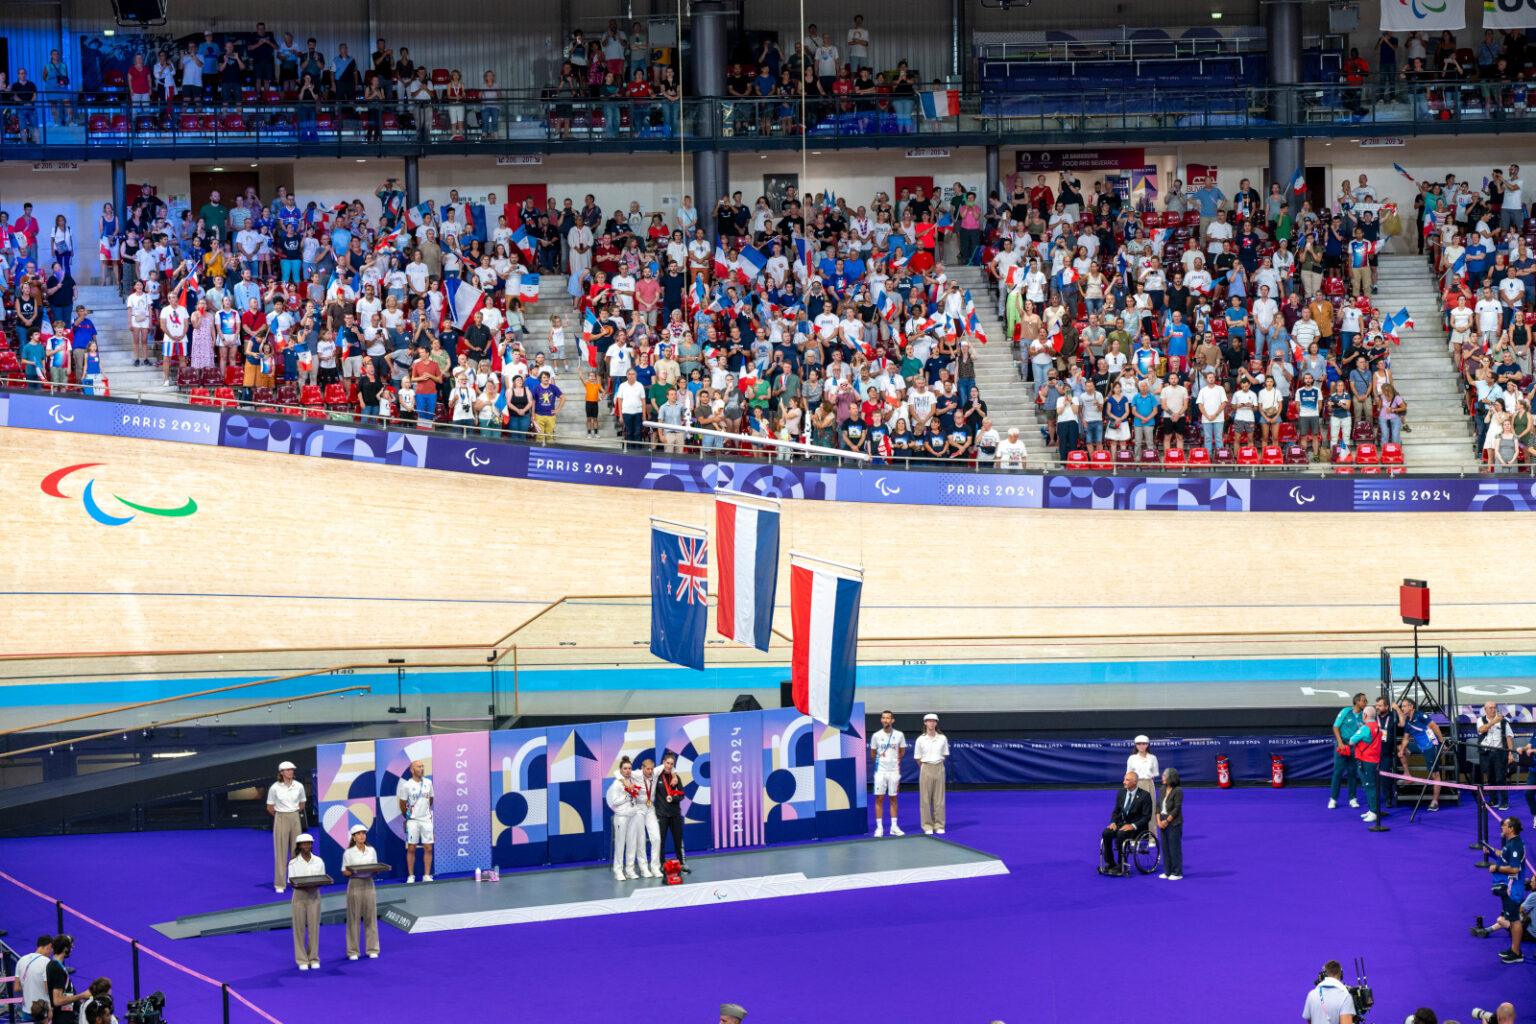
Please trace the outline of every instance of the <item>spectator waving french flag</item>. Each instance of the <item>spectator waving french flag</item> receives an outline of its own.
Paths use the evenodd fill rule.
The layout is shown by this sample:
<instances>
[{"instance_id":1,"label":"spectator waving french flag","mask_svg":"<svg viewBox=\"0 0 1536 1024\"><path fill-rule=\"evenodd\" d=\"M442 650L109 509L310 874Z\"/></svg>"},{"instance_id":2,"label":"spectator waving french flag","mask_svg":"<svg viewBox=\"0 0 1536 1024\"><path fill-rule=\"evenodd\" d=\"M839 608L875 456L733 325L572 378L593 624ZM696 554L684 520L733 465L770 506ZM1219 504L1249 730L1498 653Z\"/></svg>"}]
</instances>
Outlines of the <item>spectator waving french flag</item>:
<instances>
[{"instance_id":1,"label":"spectator waving french flag","mask_svg":"<svg viewBox=\"0 0 1536 1024\"><path fill-rule=\"evenodd\" d=\"M779 514L777 510L746 504L722 495L716 495L716 545L719 563L717 632L734 642L766 652L769 648L776 588L779 547Z\"/></svg>"},{"instance_id":2,"label":"spectator waving french flag","mask_svg":"<svg viewBox=\"0 0 1536 1024\"><path fill-rule=\"evenodd\" d=\"M837 729L847 728L852 713L855 691L857 636L863 572L826 563L812 565L794 564L792 553L791 575L792 665L792 687L795 706L802 712Z\"/></svg>"}]
</instances>

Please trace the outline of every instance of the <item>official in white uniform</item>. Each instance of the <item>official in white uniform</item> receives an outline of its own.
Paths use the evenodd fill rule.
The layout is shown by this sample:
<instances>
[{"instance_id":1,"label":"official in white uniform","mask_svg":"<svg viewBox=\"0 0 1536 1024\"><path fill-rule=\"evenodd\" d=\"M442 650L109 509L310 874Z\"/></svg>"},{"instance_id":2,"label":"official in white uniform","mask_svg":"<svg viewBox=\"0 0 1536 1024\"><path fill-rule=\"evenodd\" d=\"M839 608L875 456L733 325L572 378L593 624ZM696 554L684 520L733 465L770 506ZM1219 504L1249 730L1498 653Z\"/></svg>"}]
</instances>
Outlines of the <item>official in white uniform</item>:
<instances>
[{"instance_id":1,"label":"official in white uniform","mask_svg":"<svg viewBox=\"0 0 1536 1024\"><path fill-rule=\"evenodd\" d=\"M883 809L886 795L890 800L890 835L895 836L905 835L897 823L897 810L900 779L900 760L906 749L904 733L894 728L894 712L887 710L881 713L881 729L872 736L870 742L870 753L875 762L874 789L876 804L876 823L874 837L884 836Z\"/></svg>"},{"instance_id":2,"label":"official in white uniform","mask_svg":"<svg viewBox=\"0 0 1536 1024\"><path fill-rule=\"evenodd\" d=\"M661 781L656 775L653 759L646 758L642 763L640 781L644 791L643 830L639 855L639 871L643 877L658 877L662 874L661 863L661 831L655 808L656 797L661 788Z\"/></svg>"},{"instance_id":3,"label":"official in white uniform","mask_svg":"<svg viewBox=\"0 0 1536 1024\"><path fill-rule=\"evenodd\" d=\"M351 841L343 856L341 873L348 878L346 897L347 928L346 937L348 959L356 961L359 957L359 925L363 925L367 957L378 958L379 946L375 882L374 875L356 875L352 869L361 865L378 863L376 852L367 842L368 828L361 824L353 825L350 836Z\"/></svg>"},{"instance_id":4,"label":"official in white uniform","mask_svg":"<svg viewBox=\"0 0 1536 1024\"><path fill-rule=\"evenodd\" d=\"M292 924L295 960L300 970L316 969L320 967L318 948L318 935L321 913L321 897L318 887L295 887L292 896ZM305 832L295 839L294 855L287 865L287 876L289 880L310 876L324 876L326 872L323 861L313 853L313 837Z\"/></svg>"},{"instance_id":5,"label":"official in white uniform","mask_svg":"<svg viewBox=\"0 0 1536 1024\"><path fill-rule=\"evenodd\" d=\"M636 864L640 851L641 831L644 827L645 793L639 777L633 775L632 760L626 756L621 761L618 774L608 788L606 795L607 804L613 812L613 873L616 880L636 879L640 877Z\"/></svg>"},{"instance_id":6,"label":"official in white uniform","mask_svg":"<svg viewBox=\"0 0 1536 1024\"><path fill-rule=\"evenodd\" d=\"M269 789L266 800L266 808L273 821L274 889L278 894L285 891L287 868L298 835L304 831L303 815L306 799L305 787L294 779L296 768L292 762L284 761L279 766L278 780Z\"/></svg>"},{"instance_id":7,"label":"official in white uniform","mask_svg":"<svg viewBox=\"0 0 1536 1024\"><path fill-rule=\"evenodd\" d=\"M1134 740L1134 749L1132 754L1127 757L1126 772L1134 772L1137 776L1137 788L1147 792L1152 801L1153 806L1157 806L1156 782L1161 778L1161 772L1156 755L1150 752L1150 741L1146 735L1137 735Z\"/></svg>"},{"instance_id":8,"label":"official in white uniform","mask_svg":"<svg viewBox=\"0 0 1536 1024\"><path fill-rule=\"evenodd\" d=\"M920 767L920 798L923 831L927 834L944 834L946 785L945 762L950 753L947 737L938 731L938 714L928 713L924 718L924 731L914 742L914 755Z\"/></svg>"},{"instance_id":9,"label":"official in white uniform","mask_svg":"<svg viewBox=\"0 0 1536 1024\"><path fill-rule=\"evenodd\" d=\"M423 881L433 881L434 838L433 829L433 811L435 793L431 779L425 777L423 761L417 760L411 763L408 776L399 782L396 795L400 809L406 820L406 856L407 884L414 883L415 851L418 845L423 846Z\"/></svg>"}]
</instances>

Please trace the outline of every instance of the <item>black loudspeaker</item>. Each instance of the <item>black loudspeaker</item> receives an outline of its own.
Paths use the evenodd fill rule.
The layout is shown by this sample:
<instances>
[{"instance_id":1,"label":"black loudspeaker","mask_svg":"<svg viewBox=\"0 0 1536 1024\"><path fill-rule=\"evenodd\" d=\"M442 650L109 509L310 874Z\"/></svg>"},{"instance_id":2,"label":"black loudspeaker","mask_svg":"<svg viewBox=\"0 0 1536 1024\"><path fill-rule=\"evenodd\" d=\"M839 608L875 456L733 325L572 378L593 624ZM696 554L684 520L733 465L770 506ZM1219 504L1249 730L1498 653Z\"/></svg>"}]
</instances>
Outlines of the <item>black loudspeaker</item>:
<instances>
[{"instance_id":1,"label":"black loudspeaker","mask_svg":"<svg viewBox=\"0 0 1536 1024\"><path fill-rule=\"evenodd\" d=\"M761 711L762 707L756 698L749 694L741 694L735 700L731 708L731 712L756 711Z\"/></svg>"},{"instance_id":2,"label":"black loudspeaker","mask_svg":"<svg viewBox=\"0 0 1536 1024\"><path fill-rule=\"evenodd\" d=\"M781 707L790 707L794 706L793 691L793 685L792 681L784 681L780 683L780 691Z\"/></svg>"},{"instance_id":3,"label":"black loudspeaker","mask_svg":"<svg viewBox=\"0 0 1536 1024\"><path fill-rule=\"evenodd\" d=\"M166 0L112 0L116 24L127 27L166 24Z\"/></svg>"}]
</instances>

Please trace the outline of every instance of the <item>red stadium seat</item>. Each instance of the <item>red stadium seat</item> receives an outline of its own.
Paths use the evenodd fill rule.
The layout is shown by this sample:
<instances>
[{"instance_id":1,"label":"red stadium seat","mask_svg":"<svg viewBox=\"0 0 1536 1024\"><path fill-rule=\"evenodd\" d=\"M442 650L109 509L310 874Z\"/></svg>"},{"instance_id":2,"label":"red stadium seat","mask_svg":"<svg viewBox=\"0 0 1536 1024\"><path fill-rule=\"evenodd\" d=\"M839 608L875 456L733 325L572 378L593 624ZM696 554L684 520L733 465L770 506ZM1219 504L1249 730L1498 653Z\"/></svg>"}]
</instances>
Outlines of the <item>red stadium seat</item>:
<instances>
[{"instance_id":1,"label":"red stadium seat","mask_svg":"<svg viewBox=\"0 0 1536 1024\"><path fill-rule=\"evenodd\" d=\"M265 104L276 104L282 102L282 94L280 90L276 88L267 88L261 92L261 102Z\"/></svg>"},{"instance_id":2,"label":"red stadium seat","mask_svg":"<svg viewBox=\"0 0 1536 1024\"><path fill-rule=\"evenodd\" d=\"M1293 443L1297 440L1298 434L1296 423L1287 422L1283 422L1279 424L1278 433L1278 440L1282 445Z\"/></svg>"},{"instance_id":3,"label":"red stadium seat","mask_svg":"<svg viewBox=\"0 0 1536 1024\"><path fill-rule=\"evenodd\" d=\"M196 114L188 113L184 113L179 116L177 124L180 131L184 133L195 133L201 131L201 120Z\"/></svg>"},{"instance_id":4,"label":"red stadium seat","mask_svg":"<svg viewBox=\"0 0 1536 1024\"><path fill-rule=\"evenodd\" d=\"M1176 448L1169 448L1164 455L1164 465L1170 467L1183 468L1185 465L1185 454L1184 450Z\"/></svg>"},{"instance_id":5,"label":"red stadium seat","mask_svg":"<svg viewBox=\"0 0 1536 1024\"><path fill-rule=\"evenodd\" d=\"M1223 445L1215 449L1212 453L1212 460L1214 464L1221 465L1229 465L1235 463L1235 453L1231 447Z\"/></svg>"},{"instance_id":6,"label":"red stadium seat","mask_svg":"<svg viewBox=\"0 0 1536 1024\"><path fill-rule=\"evenodd\" d=\"M1284 461L1286 465L1308 465L1310 461L1307 449L1302 445L1293 444L1284 449Z\"/></svg>"},{"instance_id":7,"label":"red stadium seat","mask_svg":"<svg viewBox=\"0 0 1536 1024\"><path fill-rule=\"evenodd\" d=\"M1266 466L1280 466L1284 464L1284 452L1280 446L1264 446L1261 455L1261 465Z\"/></svg>"},{"instance_id":8,"label":"red stadium seat","mask_svg":"<svg viewBox=\"0 0 1536 1024\"><path fill-rule=\"evenodd\" d=\"M333 411L345 411L350 408L347 385L340 383L333 383L326 386L324 393L324 404Z\"/></svg>"},{"instance_id":9,"label":"red stadium seat","mask_svg":"<svg viewBox=\"0 0 1536 1024\"><path fill-rule=\"evenodd\" d=\"M432 70L430 78L433 87L438 89L447 87L451 80L451 74L448 69L438 68Z\"/></svg>"},{"instance_id":10,"label":"red stadium seat","mask_svg":"<svg viewBox=\"0 0 1536 1024\"><path fill-rule=\"evenodd\" d=\"M1238 466L1255 466L1259 465L1260 459L1259 450L1255 447L1251 445L1244 445L1238 448L1237 459Z\"/></svg>"},{"instance_id":11,"label":"red stadium seat","mask_svg":"<svg viewBox=\"0 0 1536 1024\"><path fill-rule=\"evenodd\" d=\"M113 90L121 90L126 87L125 70L118 68L103 71L103 84L106 89Z\"/></svg>"},{"instance_id":12,"label":"red stadium seat","mask_svg":"<svg viewBox=\"0 0 1536 1024\"><path fill-rule=\"evenodd\" d=\"M1176 228L1181 226L1183 222L1180 214L1176 212L1165 212L1162 216L1161 225L1166 228Z\"/></svg>"},{"instance_id":13,"label":"red stadium seat","mask_svg":"<svg viewBox=\"0 0 1536 1024\"><path fill-rule=\"evenodd\" d=\"M1138 458L1140 463L1144 466L1151 466L1160 464L1162 460L1160 453L1154 448L1144 448L1140 450Z\"/></svg>"},{"instance_id":14,"label":"red stadium seat","mask_svg":"<svg viewBox=\"0 0 1536 1024\"><path fill-rule=\"evenodd\" d=\"M329 415L326 409L323 407L315 407L307 408L304 412L305 418L316 419L327 419Z\"/></svg>"},{"instance_id":15,"label":"red stadium seat","mask_svg":"<svg viewBox=\"0 0 1536 1024\"><path fill-rule=\"evenodd\" d=\"M384 130L398 130L400 126L398 114L391 112L384 112L382 115L381 125Z\"/></svg>"},{"instance_id":16,"label":"red stadium seat","mask_svg":"<svg viewBox=\"0 0 1536 1024\"><path fill-rule=\"evenodd\" d=\"M189 403L195 406L212 406L213 402L209 395L208 389L201 387L195 387L191 389L189 396Z\"/></svg>"},{"instance_id":17,"label":"red stadium seat","mask_svg":"<svg viewBox=\"0 0 1536 1024\"><path fill-rule=\"evenodd\" d=\"M300 404L308 407L325 405L324 393L318 385L304 385L300 394Z\"/></svg>"},{"instance_id":18,"label":"red stadium seat","mask_svg":"<svg viewBox=\"0 0 1536 1024\"><path fill-rule=\"evenodd\" d=\"M1371 464L1378 463L1379 457L1377 448L1374 444L1368 443L1364 443L1358 446L1355 455L1355 461L1357 465Z\"/></svg>"},{"instance_id":19,"label":"red stadium seat","mask_svg":"<svg viewBox=\"0 0 1536 1024\"><path fill-rule=\"evenodd\" d=\"M1141 222L1143 227L1150 229L1157 228L1161 223L1161 217L1157 212L1147 211L1141 214Z\"/></svg>"},{"instance_id":20,"label":"red stadium seat","mask_svg":"<svg viewBox=\"0 0 1536 1024\"><path fill-rule=\"evenodd\" d=\"M243 385L243 367L238 364L231 364L224 369L222 382L224 386L234 387Z\"/></svg>"},{"instance_id":21,"label":"red stadium seat","mask_svg":"<svg viewBox=\"0 0 1536 1024\"><path fill-rule=\"evenodd\" d=\"M1340 452L1335 452L1332 459L1333 468L1335 473L1341 475L1354 475L1354 454L1347 450Z\"/></svg>"},{"instance_id":22,"label":"red stadium seat","mask_svg":"<svg viewBox=\"0 0 1536 1024\"><path fill-rule=\"evenodd\" d=\"M201 370L186 366L180 366L177 371L177 387L183 389L200 386L201 382Z\"/></svg>"},{"instance_id":23,"label":"red stadium seat","mask_svg":"<svg viewBox=\"0 0 1536 1024\"><path fill-rule=\"evenodd\" d=\"M222 386L224 382L223 373L216 367L207 367L199 371L198 384L204 387L211 388Z\"/></svg>"},{"instance_id":24,"label":"red stadium seat","mask_svg":"<svg viewBox=\"0 0 1536 1024\"><path fill-rule=\"evenodd\" d=\"M266 412L275 412L275 396L274 389L270 387L255 387L252 391L252 401L256 407L257 411Z\"/></svg>"},{"instance_id":25,"label":"red stadium seat","mask_svg":"<svg viewBox=\"0 0 1536 1024\"><path fill-rule=\"evenodd\" d=\"M1091 453L1091 462L1096 466L1109 466L1112 461L1111 454L1107 451L1101 450Z\"/></svg>"},{"instance_id":26,"label":"red stadium seat","mask_svg":"<svg viewBox=\"0 0 1536 1024\"><path fill-rule=\"evenodd\" d=\"M1203 447L1196 447L1189 450L1187 454L1187 462L1190 468L1209 468L1211 461L1210 451Z\"/></svg>"},{"instance_id":27,"label":"red stadium seat","mask_svg":"<svg viewBox=\"0 0 1536 1024\"><path fill-rule=\"evenodd\" d=\"M1129 467L1134 465L1136 456L1132 449L1128 448L1121 448L1116 451L1114 455L1114 460L1117 467Z\"/></svg>"},{"instance_id":28,"label":"red stadium seat","mask_svg":"<svg viewBox=\"0 0 1536 1024\"><path fill-rule=\"evenodd\" d=\"M291 384L284 384L277 388L275 394L275 400L278 405L288 407L287 411L292 411L292 407L299 405L299 389L297 385Z\"/></svg>"},{"instance_id":29,"label":"red stadium seat","mask_svg":"<svg viewBox=\"0 0 1536 1024\"><path fill-rule=\"evenodd\" d=\"M335 130L335 122L334 115L328 112L321 112L316 115L315 122L316 129L329 132Z\"/></svg>"},{"instance_id":30,"label":"red stadium seat","mask_svg":"<svg viewBox=\"0 0 1536 1024\"><path fill-rule=\"evenodd\" d=\"M257 90L253 88L245 88L241 90L240 99L241 103L248 105L253 105L259 101L259 94Z\"/></svg>"},{"instance_id":31,"label":"red stadium seat","mask_svg":"<svg viewBox=\"0 0 1536 1024\"><path fill-rule=\"evenodd\" d=\"M1067 464L1080 468L1088 463L1089 460L1088 453L1081 450L1074 450L1068 453Z\"/></svg>"},{"instance_id":32,"label":"red stadium seat","mask_svg":"<svg viewBox=\"0 0 1536 1024\"><path fill-rule=\"evenodd\" d=\"M1381 464L1389 466L1395 465L1399 466L1403 465L1403 454L1401 445L1397 443L1387 443L1381 446L1380 455Z\"/></svg>"},{"instance_id":33,"label":"red stadium seat","mask_svg":"<svg viewBox=\"0 0 1536 1024\"><path fill-rule=\"evenodd\" d=\"M200 122L201 131L209 132L213 132L217 131L219 124L219 117L215 114L207 114L201 117Z\"/></svg>"},{"instance_id":34,"label":"red stadium seat","mask_svg":"<svg viewBox=\"0 0 1536 1024\"><path fill-rule=\"evenodd\" d=\"M213 397L213 405L223 408L228 408L237 407L239 403L232 388L222 386L215 389Z\"/></svg>"},{"instance_id":35,"label":"red stadium seat","mask_svg":"<svg viewBox=\"0 0 1536 1024\"><path fill-rule=\"evenodd\" d=\"M110 122L109 118L103 114L91 114L88 119L87 124L87 134L100 134L108 131Z\"/></svg>"},{"instance_id":36,"label":"red stadium seat","mask_svg":"<svg viewBox=\"0 0 1536 1024\"><path fill-rule=\"evenodd\" d=\"M244 119L242 114L237 113L229 113L224 116L222 122L222 127L225 132L244 132L246 128Z\"/></svg>"}]
</instances>

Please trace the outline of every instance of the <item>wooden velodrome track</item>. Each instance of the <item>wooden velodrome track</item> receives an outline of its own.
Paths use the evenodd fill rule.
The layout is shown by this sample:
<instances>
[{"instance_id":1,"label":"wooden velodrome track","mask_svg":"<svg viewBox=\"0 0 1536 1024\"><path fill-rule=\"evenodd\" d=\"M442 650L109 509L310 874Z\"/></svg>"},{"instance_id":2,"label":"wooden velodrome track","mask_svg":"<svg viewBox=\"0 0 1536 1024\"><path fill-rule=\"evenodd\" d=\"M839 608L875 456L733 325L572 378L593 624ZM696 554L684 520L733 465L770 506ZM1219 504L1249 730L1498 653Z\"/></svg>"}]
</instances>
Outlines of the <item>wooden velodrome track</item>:
<instances>
[{"instance_id":1,"label":"wooden velodrome track","mask_svg":"<svg viewBox=\"0 0 1536 1024\"><path fill-rule=\"evenodd\" d=\"M491 478L175 443L0 428L0 476L6 556L0 596L0 654L229 650L410 645L487 645L566 594L642 595L648 592L648 515L709 526L713 507L706 496ZM1531 627L1533 602L1510 582L1509 568L1533 522L1519 513L1458 514L1134 512L884 506L792 501L784 505L784 547L867 567L861 636L936 640L959 637L1291 632L1298 641L1339 629L1399 630L1395 591L1404 576L1433 581L1436 627L1478 630ZM141 504L176 508L192 496L198 511L181 519L141 515L124 527L99 526L84 512L80 491L92 477L97 495L117 494ZM628 648L644 636L644 614L593 615L577 620L588 642ZM62 498L45 495L40 482L63 466L101 463L58 484ZM777 626L787 633L787 581L781 577Z\"/></svg>"}]
</instances>

